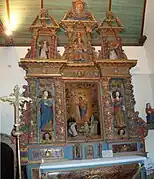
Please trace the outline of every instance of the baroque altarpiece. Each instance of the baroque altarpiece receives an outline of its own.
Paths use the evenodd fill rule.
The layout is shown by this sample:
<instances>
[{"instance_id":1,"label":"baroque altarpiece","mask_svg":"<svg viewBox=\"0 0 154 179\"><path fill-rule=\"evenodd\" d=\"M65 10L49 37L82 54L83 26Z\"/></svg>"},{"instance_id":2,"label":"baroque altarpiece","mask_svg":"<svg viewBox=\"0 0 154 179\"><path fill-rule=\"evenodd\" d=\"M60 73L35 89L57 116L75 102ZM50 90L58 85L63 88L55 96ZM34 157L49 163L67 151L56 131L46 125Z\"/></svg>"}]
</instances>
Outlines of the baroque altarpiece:
<instances>
[{"instance_id":1,"label":"baroque altarpiece","mask_svg":"<svg viewBox=\"0 0 154 179\"><path fill-rule=\"evenodd\" d=\"M137 164L109 166L102 167L98 166L94 168L87 167L77 170L65 170L61 168L60 171L53 172L49 170L40 170L41 163L51 163L53 166L56 161L63 162L102 158L102 150L112 150L114 156L144 155L145 151L144 146L144 138L147 134L146 122L139 117L139 113L134 111L135 100L133 94L133 87L131 83L131 78L130 69L136 65L137 61L128 59L122 48L120 33L124 28L119 19L110 11L107 12L104 21L98 23L92 13L87 11L83 0L73 0L71 9L65 15L61 21L57 23L54 17L48 15L48 11L42 8L30 27L32 34L32 40L31 47L25 57L20 60L19 64L26 72L25 78L28 84L24 86L25 90L24 95L32 99L32 103L26 105L26 109L22 109L21 125L20 129L23 133L20 137L20 146L22 165L27 165L28 178L36 179L41 178L51 179L56 178L74 179L81 178L131 178L137 169ZM60 28L64 30L68 38L68 42L64 47L64 52L62 55L58 50L58 43L59 39L57 33ZM100 37L101 48L93 47L92 45L93 31L97 31Z\"/></svg>"}]
</instances>

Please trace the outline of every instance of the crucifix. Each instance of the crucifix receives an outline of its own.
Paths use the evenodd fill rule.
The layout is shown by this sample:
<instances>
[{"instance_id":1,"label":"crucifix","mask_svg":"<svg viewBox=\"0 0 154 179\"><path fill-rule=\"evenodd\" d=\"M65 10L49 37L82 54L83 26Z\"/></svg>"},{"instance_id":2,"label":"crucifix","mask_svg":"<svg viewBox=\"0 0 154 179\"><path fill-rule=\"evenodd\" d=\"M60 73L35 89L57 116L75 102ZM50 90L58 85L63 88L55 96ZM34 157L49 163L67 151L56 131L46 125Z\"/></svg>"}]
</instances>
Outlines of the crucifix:
<instances>
[{"instance_id":1,"label":"crucifix","mask_svg":"<svg viewBox=\"0 0 154 179\"><path fill-rule=\"evenodd\" d=\"M22 133L20 131L20 105L26 103L24 102L28 102L28 103L32 101L28 96L27 98L22 95L22 93L20 93L20 89L18 85L17 84L14 88L13 93L12 93L8 96L0 97L0 101L4 102L8 102L12 105L14 106L15 114L15 125L14 123L15 130L14 135L16 136L17 144L17 153L18 159L17 157L18 163L18 169L19 179L21 179L21 167L20 150L20 143L19 138Z\"/></svg>"}]
</instances>

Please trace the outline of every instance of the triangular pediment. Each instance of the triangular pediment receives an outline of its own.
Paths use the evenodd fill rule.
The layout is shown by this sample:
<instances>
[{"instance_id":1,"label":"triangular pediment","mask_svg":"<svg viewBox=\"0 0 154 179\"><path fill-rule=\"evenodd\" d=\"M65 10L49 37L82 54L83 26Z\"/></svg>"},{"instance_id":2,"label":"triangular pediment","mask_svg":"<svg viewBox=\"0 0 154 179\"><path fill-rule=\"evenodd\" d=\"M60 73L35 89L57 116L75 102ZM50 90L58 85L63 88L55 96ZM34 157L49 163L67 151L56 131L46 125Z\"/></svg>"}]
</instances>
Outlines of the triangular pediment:
<instances>
[{"instance_id":1,"label":"triangular pediment","mask_svg":"<svg viewBox=\"0 0 154 179\"><path fill-rule=\"evenodd\" d=\"M41 9L40 12L39 16L38 14L37 16L34 20L30 27L30 30L34 29L43 28L53 28L57 29L56 28L58 29L59 27L58 23L56 21L53 17L48 15L48 11L45 9Z\"/></svg>"},{"instance_id":2,"label":"triangular pediment","mask_svg":"<svg viewBox=\"0 0 154 179\"><path fill-rule=\"evenodd\" d=\"M106 11L106 16L104 20L99 24L99 29L110 29L111 32L113 28L113 31L120 32L124 29L124 27L122 23L121 23L119 18L115 16L115 15L112 11L108 11L107 13Z\"/></svg>"}]
</instances>

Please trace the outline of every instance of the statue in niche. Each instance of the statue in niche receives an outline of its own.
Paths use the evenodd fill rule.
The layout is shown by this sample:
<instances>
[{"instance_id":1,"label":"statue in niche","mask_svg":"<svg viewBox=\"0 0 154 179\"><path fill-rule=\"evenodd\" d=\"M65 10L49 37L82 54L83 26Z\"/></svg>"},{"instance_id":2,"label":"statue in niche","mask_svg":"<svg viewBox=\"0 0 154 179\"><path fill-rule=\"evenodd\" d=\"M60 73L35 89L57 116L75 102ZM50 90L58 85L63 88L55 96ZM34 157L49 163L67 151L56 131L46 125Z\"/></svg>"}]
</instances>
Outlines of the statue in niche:
<instances>
[{"instance_id":1,"label":"statue in niche","mask_svg":"<svg viewBox=\"0 0 154 179\"><path fill-rule=\"evenodd\" d=\"M86 148L86 158L88 159L92 159L94 157L93 150L93 146L91 145L87 145Z\"/></svg>"},{"instance_id":2,"label":"statue in niche","mask_svg":"<svg viewBox=\"0 0 154 179\"><path fill-rule=\"evenodd\" d=\"M118 59L117 50L117 49L119 45L118 43L116 46L113 46L112 42L110 46L111 46L109 49L109 59L115 60L113 59Z\"/></svg>"},{"instance_id":3,"label":"statue in niche","mask_svg":"<svg viewBox=\"0 0 154 179\"><path fill-rule=\"evenodd\" d=\"M115 49L110 49L109 55L109 59L113 59L111 60L117 59L117 55Z\"/></svg>"},{"instance_id":4,"label":"statue in niche","mask_svg":"<svg viewBox=\"0 0 154 179\"><path fill-rule=\"evenodd\" d=\"M75 118L71 117L72 118L69 118L67 122L68 126L68 135L72 136L70 137L74 137L78 136L77 127L76 121Z\"/></svg>"},{"instance_id":5,"label":"statue in niche","mask_svg":"<svg viewBox=\"0 0 154 179\"><path fill-rule=\"evenodd\" d=\"M100 127L100 122L97 116L93 114L92 115L89 120L89 124L90 132L91 135L100 135L101 134Z\"/></svg>"},{"instance_id":6,"label":"statue in niche","mask_svg":"<svg viewBox=\"0 0 154 179\"><path fill-rule=\"evenodd\" d=\"M125 120L125 107L123 103L123 99L122 99L120 91L117 90L115 91L111 94L111 98L113 106L114 112L115 122L115 124L116 122L115 127L119 128L126 127Z\"/></svg>"},{"instance_id":7,"label":"statue in niche","mask_svg":"<svg viewBox=\"0 0 154 179\"><path fill-rule=\"evenodd\" d=\"M82 148L80 144L75 144L73 148L73 158L76 159L82 159Z\"/></svg>"},{"instance_id":8,"label":"statue in niche","mask_svg":"<svg viewBox=\"0 0 154 179\"><path fill-rule=\"evenodd\" d=\"M94 18L90 12L85 11L85 2L82 0L73 0L72 3L73 8L68 12L64 18L64 20L92 20L93 22Z\"/></svg>"},{"instance_id":9,"label":"statue in niche","mask_svg":"<svg viewBox=\"0 0 154 179\"><path fill-rule=\"evenodd\" d=\"M84 38L84 33L78 32L77 31L75 38L73 42L73 49L72 60L81 61L88 61L88 54L84 44L85 43Z\"/></svg>"},{"instance_id":10,"label":"statue in niche","mask_svg":"<svg viewBox=\"0 0 154 179\"><path fill-rule=\"evenodd\" d=\"M127 59L127 57L122 48L122 46L121 37L116 34L115 38L116 36L116 38L115 42L109 42L105 36L102 36L102 42L100 55L99 59L103 58L104 59L109 59L113 60L120 59Z\"/></svg>"},{"instance_id":11,"label":"statue in niche","mask_svg":"<svg viewBox=\"0 0 154 179\"><path fill-rule=\"evenodd\" d=\"M77 145L76 150L76 156L78 159L81 158L80 149Z\"/></svg>"},{"instance_id":12,"label":"statue in niche","mask_svg":"<svg viewBox=\"0 0 154 179\"><path fill-rule=\"evenodd\" d=\"M145 109L147 116L146 115L147 121L147 123L151 124L149 123L154 123L154 108L152 108L150 103L147 103L146 105L146 109Z\"/></svg>"},{"instance_id":13,"label":"statue in niche","mask_svg":"<svg viewBox=\"0 0 154 179\"><path fill-rule=\"evenodd\" d=\"M54 128L53 127L53 102L51 98L50 99L50 95L49 92L45 90L43 93L42 100L41 98L40 105L40 130L44 131L50 129Z\"/></svg>"},{"instance_id":14,"label":"statue in niche","mask_svg":"<svg viewBox=\"0 0 154 179\"><path fill-rule=\"evenodd\" d=\"M42 40L40 41L38 47L39 45L39 58L42 59L49 59L49 44L47 40L42 41L44 40Z\"/></svg>"},{"instance_id":15,"label":"statue in niche","mask_svg":"<svg viewBox=\"0 0 154 179\"><path fill-rule=\"evenodd\" d=\"M72 107L71 112L72 112L71 116L72 114L76 120L77 121L82 121L80 120L84 121L87 121L87 117L88 105L88 101L86 99L85 100L83 96L79 96L75 94L77 93L73 92L72 97Z\"/></svg>"},{"instance_id":16,"label":"statue in niche","mask_svg":"<svg viewBox=\"0 0 154 179\"><path fill-rule=\"evenodd\" d=\"M84 43L84 38L82 33L81 32L77 32L76 35L74 42L79 45L83 45Z\"/></svg>"}]
</instances>

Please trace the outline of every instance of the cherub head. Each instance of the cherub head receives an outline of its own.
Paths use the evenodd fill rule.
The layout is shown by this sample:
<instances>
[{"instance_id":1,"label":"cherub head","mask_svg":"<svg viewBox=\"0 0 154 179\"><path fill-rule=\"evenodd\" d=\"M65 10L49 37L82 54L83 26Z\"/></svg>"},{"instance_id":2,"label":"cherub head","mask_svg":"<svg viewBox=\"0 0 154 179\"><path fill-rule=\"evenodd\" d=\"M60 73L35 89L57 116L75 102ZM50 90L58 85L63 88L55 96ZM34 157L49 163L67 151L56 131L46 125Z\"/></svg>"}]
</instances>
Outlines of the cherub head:
<instances>
[{"instance_id":1,"label":"cherub head","mask_svg":"<svg viewBox=\"0 0 154 179\"><path fill-rule=\"evenodd\" d=\"M125 129L119 129L118 134L118 135L123 136L125 135Z\"/></svg>"},{"instance_id":2,"label":"cherub head","mask_svg":"<svg viewBox=\"0 0 154 179\"><path fill-rule=\"evenodd\" d=\"M43 139L44 140L51 140L52 138L50 134L51 133L46 132L45 134L44 132Z\"/></svg>"},{"instance_id":3,"label":"cherub head","mask_svg":"<svg viewBox=\"0 0 154 179\"><path fill-rule=\"evenodd\" d=\"M120 91L117 90L112 93L113 98L120 98L121 96L121 95Z\"/></svg>"}]
</instances>

